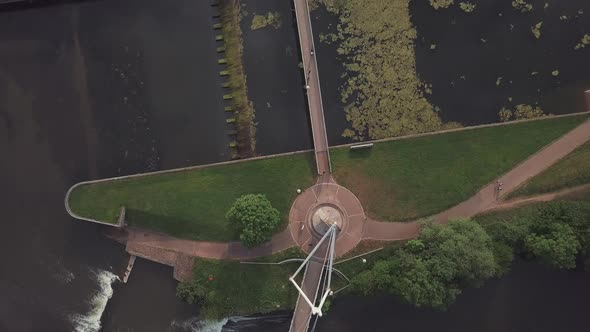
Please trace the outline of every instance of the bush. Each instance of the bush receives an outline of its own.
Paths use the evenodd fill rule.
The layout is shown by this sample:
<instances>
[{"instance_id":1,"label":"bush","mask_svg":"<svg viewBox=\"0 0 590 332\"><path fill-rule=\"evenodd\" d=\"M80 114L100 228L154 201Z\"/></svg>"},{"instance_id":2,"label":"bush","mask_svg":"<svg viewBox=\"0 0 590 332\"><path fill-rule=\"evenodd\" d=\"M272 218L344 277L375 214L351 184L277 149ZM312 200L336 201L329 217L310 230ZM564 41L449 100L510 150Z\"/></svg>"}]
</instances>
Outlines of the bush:
<instances>
[{"instance_id":1,"label":"bush","mask_svg":"<svg viewBox=\"0 0 590 332\"><path fill-rule=\"evenodd\" d=\"M202 302L207 293L207 289L205 285L201 281L197 280L191 280L193 281L179 283L176 290L176 295L187 302L191 304L196 304Z\"/></svg>"},{"instance_id":2,"label":"bush","mask_svg":"<svg viewBox=\"0 0 590 332\"><path fill-rule=\"evenodd\" d=\"M511 219L486 225L486 230L496 244L496 252L502 255L504 261L501 265L507 266L506 260L509 255L505 252L507 246L514 252L525 256L538 258L549 266L560 268L574 268L577 256L587 251L590 246L590 204L585 202L551 202L541 205L525 214L518 215Z\"/></svg>"},{"instance_id":3,"label":"bush","mask_svg":"<svg viewBox=\"0 0 590 332\"><path fill-rule=\"evenodd\" d=\"M243 244L247 247L254 247L270 240L273 233L280 221L279 211L273 207L268 199L263 194L249 194L241 197L236 200L226 215L227 219L235 225L240 233L240 238Z\"/></svg>"},{"instance_id":4,"label":"bush","mask_svg":"<svg viewBox=\"0 0 590 332\"><path fill-rule=\"evenodd\" d=\"M574 231L570 226L559 223L551 225L550 231L544 234L538 235L534 233L526 237L525 241L527 249L534 255L544 261L551 266L559 268L574 268L576 265L576 257L581 247Z\"/></svg>"}]
</instances>

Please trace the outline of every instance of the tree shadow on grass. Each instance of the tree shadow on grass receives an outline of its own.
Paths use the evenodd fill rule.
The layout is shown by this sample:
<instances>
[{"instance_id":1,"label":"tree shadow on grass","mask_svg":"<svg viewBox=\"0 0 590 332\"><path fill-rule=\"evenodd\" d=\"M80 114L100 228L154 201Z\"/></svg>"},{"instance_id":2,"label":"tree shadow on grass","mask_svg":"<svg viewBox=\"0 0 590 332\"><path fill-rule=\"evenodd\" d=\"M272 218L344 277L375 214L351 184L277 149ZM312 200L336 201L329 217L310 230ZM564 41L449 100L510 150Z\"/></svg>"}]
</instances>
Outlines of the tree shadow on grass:
<instances>
[{"instance_id":1,"label":"tree shadow on grass","mask_svg":"<svg viewBox=\"0 0 590 332\"><path fill-rule=\"evenodd\" d=\"M203 223L195 219L191 219L154 213L141 210L128 208L126 211L126 220L129 225L135 227L167 234L181 238L198 241L207 241L222 242L239 240L239 233L225 220L220 220L217 224Z\"/></svg>"}]
</instances>

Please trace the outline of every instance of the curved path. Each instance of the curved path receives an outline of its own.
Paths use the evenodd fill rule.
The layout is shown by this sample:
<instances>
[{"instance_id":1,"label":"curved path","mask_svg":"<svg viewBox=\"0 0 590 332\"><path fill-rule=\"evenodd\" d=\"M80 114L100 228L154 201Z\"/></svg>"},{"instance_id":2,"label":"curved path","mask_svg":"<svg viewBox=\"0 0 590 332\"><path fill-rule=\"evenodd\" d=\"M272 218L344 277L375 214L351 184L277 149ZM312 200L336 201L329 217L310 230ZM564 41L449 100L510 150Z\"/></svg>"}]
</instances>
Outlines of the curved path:
<instances>
[{"instance_id":1,"label":"curved path","mask_svg":"<svg viewBox=\"0 0 590 332\"><path fill-rule=\"evenodd\" d=\"M581 145L590 140L590 119L564 135L530 157L496 180L503 182L503 193L498 197L495 181L487 185L469 199L441 213L434 216L438 222L445 223L450 219L471 217L481 212L496 208L502 204L498 199L517 188L529 179L537 175L555 163ZM365 226L364 239L387 240L404 240L418 236L419 228L418 222L381 222L370 219Z\"/></svg>"},{"instance_id":2,"label":"curved path","mask_svg":"<svg viewBox=\"0 0 590 332\"><path fill-rule=\"evenodd\" d=\"M257 248L249 249L236 242L208 242L179 239L168 235L132 228L127 229L127 236L119 241L129 244L137 244L185 254L192 256L216 259L244 259L264 256L290 248L298 244L309 251L305 244L311 241L308 223L301 232L302 221L301 212L291 210L292 219L287 229L275 235L270 242ZM590 119L547 146L498 179L504 183L504 193L510 192L530 178L538 174L590 139ZM531 201L551 200L562 193L552 193L524 199L505 202L497 200L495 181L483 188L472 197L460 204L435 216L438 221L443 223L451 219L461 217L470 217L487 210L498 208L506 208ZM416 222L381 222L365 218L361 208L363 218L355 219L355 224L362 224L362 239L388 240L388 241L409 239L418 235L419 228ZM357 213L348 211L355 205L353 198L343 198L343 193L350 191L337 185L330 175L319 177L318 183L301 194L294 203L293 209L307 211L316 204L315 199L311 200L308 195L318 195L341 201L348 214L356 218ZM358 242L359 232L358 225L348 230L352 243ZM342 255L349 244L343 246L337 254Z\"/></svg>"}]
</instances>

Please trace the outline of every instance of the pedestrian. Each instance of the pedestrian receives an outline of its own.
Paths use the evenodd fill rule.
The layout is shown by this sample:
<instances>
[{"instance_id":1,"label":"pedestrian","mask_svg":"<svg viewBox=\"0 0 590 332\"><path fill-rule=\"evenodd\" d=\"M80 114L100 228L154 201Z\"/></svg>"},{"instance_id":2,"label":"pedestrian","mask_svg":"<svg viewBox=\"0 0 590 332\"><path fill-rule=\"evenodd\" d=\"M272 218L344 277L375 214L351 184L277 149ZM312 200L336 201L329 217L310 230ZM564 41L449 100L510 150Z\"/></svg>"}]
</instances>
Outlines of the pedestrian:
<instances>
[{"instance_id":1,"label":"pedestrian","mask_svg":"<svg viewBox=\"0 0 590 332\"><path fill-rule=\"evenodd\" d=\"M312 48L311 50L311 54L313 57L314 53L314 51Z\"/></svg>"}]
</instances>

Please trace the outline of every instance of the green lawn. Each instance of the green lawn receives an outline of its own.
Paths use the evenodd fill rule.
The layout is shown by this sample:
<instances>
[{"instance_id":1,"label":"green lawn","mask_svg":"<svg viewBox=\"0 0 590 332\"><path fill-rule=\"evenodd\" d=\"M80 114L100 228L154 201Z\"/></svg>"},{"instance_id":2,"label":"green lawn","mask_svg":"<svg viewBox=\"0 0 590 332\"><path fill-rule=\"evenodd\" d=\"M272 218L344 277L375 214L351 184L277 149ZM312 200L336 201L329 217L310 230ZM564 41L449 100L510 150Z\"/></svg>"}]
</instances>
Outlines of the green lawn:
<instances>
[{"instance_id":1,"label":"green lawn","mask_svg":"<svg viewBox=\"0 0 590 332\"><path fill-rule=\"evenodd\" d=\"M565 188L590 183L590 142L588 142L579 147L563 159L551 167L532 179L521 187L509 195L509 197L528 196L555 191Z\"/></svg>"},{"instance_id":2,"label":"green lawn","mask_svg":"<svg viewBox=\"0 0 590 332\"><path fill-rule=\"evenodd\" d=\"M588 115L549 119L503 126L486 128L375 144L371 149L351 151L347 148L331 149L332 164L337 181L357 195L369 216L382 220L397 221L414 219L438 213L465 200L482 187L555 139L572 129L586 119Z\"/></svg>"},{"instance_id":3,"label":"green lawn","mask_svg":"<svg viewBox=\"0 0 590 332\"><path fill-rule=\"evenodd\" d=\"M298 294L296 288L287 280L298 267L300 263L288 263L281 265L256 265L242 264L236 261L196 259L193 279L198 282L205 282L208 290L207 295L203 301L201 313L204 317L215 319L236 315L245 315L269 312L279 310L290 310L294 307ZM288 258L303 258L301 250L293 248L277 254L259 259L256 261L278 262ZM209 276L213 277L213 281L209 281Z\"/></svg>"},{"instance_id":4,"label":"green lawn","mask_svg":"<svg viewBox=\"0 0 590 332\"><path fill-rule=\"evenodd\" d=\"M74 212L82 216L108 222L116 222L121 205L127 208L126 218L130 225L164 232L175 236L197 240L221 241L238 240L237 235L226 220L225 214L235 199L244 194L253 193L265 194L275 208L280 211L284 228L287 222L289 210L298 188L304 189L312 185L315 179L315 165L312 154L300 154L291 156L273 158L187 171L121 180L117 180L82 186L73 191L70 197L70 206Z\"/></svg>"}]
</instances>

